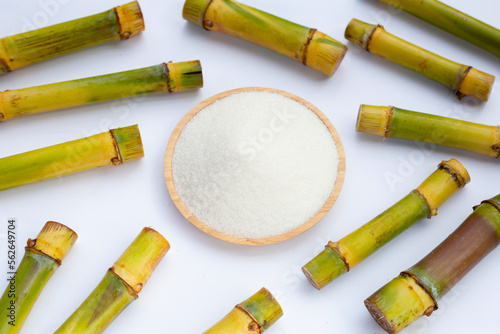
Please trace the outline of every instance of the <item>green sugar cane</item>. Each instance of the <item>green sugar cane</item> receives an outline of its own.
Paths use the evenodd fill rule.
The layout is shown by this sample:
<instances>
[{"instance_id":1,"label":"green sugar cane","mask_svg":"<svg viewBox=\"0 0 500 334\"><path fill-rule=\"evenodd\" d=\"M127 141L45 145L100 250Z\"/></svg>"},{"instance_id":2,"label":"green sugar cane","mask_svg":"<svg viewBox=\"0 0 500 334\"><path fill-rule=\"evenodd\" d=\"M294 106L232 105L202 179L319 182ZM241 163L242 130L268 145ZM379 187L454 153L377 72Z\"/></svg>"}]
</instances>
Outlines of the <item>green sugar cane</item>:
<instances>
[{"instance_id":1,"label":"green sugar cane","mask_svg":"<svg viewBox=\"0 0 500 334\"><path fill-rule=\"evenodd\" d=\"M281 307L272 294L265 288L263 288L246 300L239 304L230 312L212 327L202 334L218 334L222 333L241 334L247 334L262 333L274 324L283 314Z\"/></svg>"},{"instance_id":2,"label":"green sugar cane","mask_svg":"<svg viewBox=\"0 0 500 334\"><path fill-rule=\"evenodd\" d=\"M163 236L153 229L145 227L108 271L101 281L88 297L58 329L54 334L98 334L103 332L129 304L135 300L164 256L168 251L170 247L168 242Z\"/></svg>"},{"instance_id":3,"label":"green sugar cane","mask_svg":"<svg viewBox=\"0 0 500 334\"><path fill-rule=\"evenodd\" d=\"M340 64L348 48L344 45L325 34L313 29L299 25L273 15L231 0L186 0L183 11L183 18L207 30L218 31L253 43L269 49L293 59L326 75L332 76Z\"/></svg>"},{"instance_id":4,"label":"green sugar cane","mask_svg":"<svg viewBox=\"0 0 500 334\"><path fill-rule=\"evenodd\" d=\"M430 175L422 184L388 209L361 227L336 242L329 242L323 251L305 265L302 269L307 278L314 287L321 289L343 274L347 273L356 265L363 261L373 253L401 233L417 222L425 218L430 218L437 214L437 209L450 197L457 191L466 185L470 180L469 174L462 164L454 159L443 161L435 172Z\"/></svg>"},{"instance_id":5,"label":"green sugar cane","mask_svg":"<svg viewBox=\"0 0 500 334\"><path fill-rule=\"evenodd\" d=\"M117 7L102 13L19 34L6 37L0 39L0 75L5 73L31 64L105 42L127 39L145 30L143 17L138 2L134 1L130 3Z\"/></svg>"},{"instance_id":6,"label":"green sugar cane","mask_svg":"<svg viewBox=\"0 0 500 334\"><path fill-rule=\"evenodd\" d=\"M59 177L94 168L111 165L118 165L144 157L144 153L138 127L135 125L127 127L115 129L89 137L60 144L0 159L0 191L19 186L52 178Z\"/></svg>"},{"instance_id":7,"label":"green sugar cane","mask_svg":"<svg viewBox=\"0 0 500 334\"><path fill-rule=\"evenodd\" d=\"M149 67L122 72L87 78L27 88L11 90L0 92L0 121L3 121L31 114L81 105L121 98L146 94L174 92L199 88L203 86L203 79L200 61L192 61L176 63L169 62Z\"/></svg>"},{"instance_id":8,"label":"green sugar cane","mask_svg":"<svg viewBox=\"0 0 500 334\"><path fill-rule=\"evenodd\" d=\"M468 15L437 0L378 0L396 7L435 26L475 45L500 57L500 30Z\"/></svg>"},{"instance_id":9,"label":"green sugar cane","mask_svg":"<svg viewBox=\"0 0 500 334\"><path fill-rule=\"evenodd\" d=\"M500 242L500 194L474 208L474 212L447 238L438 246L419 262L388 283L365 300L365 305L373 317L383 329L390 333L397 333L422 316L430 316L438 307L439 300L448 292L471 270L488 254L497 247Z\"/></svg>"},{"instance_id":10,"label":"green sugar cane","mask_svg":"<svg viewBox=\"0 0 500 334\"><path fill-rule=\"evenodd\" d=\"M410 43L387 32L382 26L369 24L353 18L348 25L345 32L345 37L352 42L372 53L429 78L444 85L454 91L457 97L461 99L465 96L471 96L483 101L487 101L493 86L495 76L477 70L470 66L464 65L450 60Z\"/></svg>"},{"instance_id":11,"label":"green sugar cane","mask_svg":"<svg viewBox=\"0 0 500 334\"><path fill-rule=\"evenodd\" d=\"M76 233L64 225L52 221L46 223L44 227L35 240L29 239L24 256L15 274L11 275L6 289L0 300L0 333L5 334L15 334L20 332L24 323L43 289L72 247L78 237Z\"/></svg>"},{"instance_id":12,"label":"green sugar cane","mask_svg":"<svg viewBox=\"0 0 500 334\"><path fill-rule=\"evenodd\" d=\"M497 158L500 158L500 127L480 124L439 116L402 109L390 106L381 106L361 105L358 116L357 125L357 131L382 136L386 138L392 137L418 141L461 149Z\"/></svg>"}]
</instances>

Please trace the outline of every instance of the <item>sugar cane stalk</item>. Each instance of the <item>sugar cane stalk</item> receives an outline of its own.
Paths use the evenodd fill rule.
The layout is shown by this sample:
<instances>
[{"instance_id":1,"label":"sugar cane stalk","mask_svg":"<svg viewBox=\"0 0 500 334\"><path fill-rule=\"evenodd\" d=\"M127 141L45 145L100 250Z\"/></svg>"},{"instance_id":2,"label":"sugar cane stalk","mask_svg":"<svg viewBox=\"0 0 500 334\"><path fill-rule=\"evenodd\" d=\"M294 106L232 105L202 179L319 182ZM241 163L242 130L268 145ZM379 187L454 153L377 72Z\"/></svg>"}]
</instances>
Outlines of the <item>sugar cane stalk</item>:
<instances>
[{"instance_id":1,"label":"sugar cane stalk","mask_svg":"<svg viewBox=\"0 0 500 334\"><path fill-rule=\"evenodd\" d=\"M0 121L7 120L26 115L109 100L114 99L153 93L173 92L198 88L203 86L201 66L199 61L190 61L177 63L164 63L150 67L88 78L57 83L34 87L0 92Z\"/></svg>"},{"instance_id":2,"label":"sugar cane stalk","mask_svg":"<svg viewBox=\"0 0 500 334\"><path fill-rule=\"evenodd\" d=\"M218 31L253 43L269 49L286 56L329 76L332 76L340 64L347 50L347 46L316 30L302 26L232 0L186 0L183 11L183 18L208 30Z\"/></svg>"},{"instance_id":3,"label":"sugar cane stalk","mask_svg":"<svg viewBox=\"0 0 500 334\"><path fill-rule=\"evenodd\" d=\"M141 232L110 269L106 273L102 280L89 296L54 334L93 334L102 333L120 313L124 309L133 301L138 298L140 292L161 260L170 248L168 241L156 231L150 228L144 228Z\"/></svg>"},{"instance_id":4,"label":"sugar cane stalk","mask_svg":"<svg viewBox=\"0 0 500 334\"><path fill-rule=\"evenodd\" d=\"M203 334L218 334L222 333L241 334L262 333L277 321L283 314L281 307L277 301L267 289L263 288L248 299L241 303L235 306L235 308L216 324Z\"/></svg>"},{"instance_id":5,"label":"sugar cane stalk","mask_svg":"<svg viewBox=\"0 0 500 334\"><path fill-rule=\"evenodd\" d=\"M422 184L398 202L363 226L336 242L329 242L324 250L302 268L304 273L314 287L321 289L341 275L347 272L371 255L375 251L417 222L425 218L430 218L437 214L437 209L458 190L465 186L470 180L469 174L462 164L454 159L443 161L435 172L430 175Z\"/></svg>"},{"instance_id":6,"label":"sugar cane stalk","mask_svg":"<svg viewBox=\"0 0 500 334\"><path fill-rule=\"evenodd\" d=\"M44 227L35 240L29 239L26 247L24 256L17 270L10 278L7 288L2 296L0 300L0 333L7 334L12 334L19 333L25 321L46 284L70 250L78 237L76 233L64 225L51 221L46 223Z\"/></svg>"},{"instance_id":7,"label":"sugar cane stalk","mask_svg":"<svg viewBox=\"0 0 500 334\"><path fill-rule=\"evenodd\" d=\"M436 0L378 0L396 7L458 37L475 45L500 57L500 30L493 27L456 9Z\"/></svg>"},{"instance_id":8,"label":"sugar cane stalk","mask_svg":"<svg viewBox=\"0 0 500 334\"><path fill-rule=\"evenodd\" d=\"M137 125L115 129L89 137L60 144L0 159L0 191L10 188L43 180L66 175L98 167L110 165L119 165L143 157L144 155L140 134Z\"/></svg>"},{"instance_id":9,"label":"sugar cane stalk","mask_svg":"<svg viewBox=\"0 0 500 334\"><path fill-rule=\"evenodd\" d=\"M500 126L492 126L480 124L439 116L411 111L389 106L381 106L361 105L358 116L357 125L357 131L381 136L387 138L392 137L413 140L457 148L498 158L500 157Z\"/></svg>"},{"instance_id":10,"label":"sugar cane stalk","mask_svg":"<svg viewBox=\"0 0 500 334\"><path fill-rule=\"evenodd\" d=\"M360 46L369 52L423 75L444 85L453 90L460 100L465 96L471 96L483 101L487 101L493 85L495 77L491 75L477 70L469 66L463 65L447 59L403 40L385 31L383 27L379 25L372 25L353 19L346 28L345 37L354 43Z\"/></svg>"},{"instance_id":11,"label":"sugar cane stalk","mask_svg":"<svg viewBox=\"0 0 500 334\"><path fill-rule=\"evenodd\" d=\"M455 231L430 253L415 265L403 272L398 276L365 300L365 305L376 321L389 333L396 333L400 331L423 315L430 316L432 312L438 308L438 301L448 292L473 268L500 243L500 194L493 198L482 202L474 211Z\"/></svg>"},{"instance_id":12,"label":"sugar cane stalk","mask_svg":"<svg viewBox=\"0 0 500 334\"><path fill-rule=\"evenodd\" d=\"M0 75L5 73L31 64L105 42L127 39L145 30L142 13L137 0L124 5L119 6L105 12L43 28L7 37L0 39Z\"/></svg>"}]
</instances>

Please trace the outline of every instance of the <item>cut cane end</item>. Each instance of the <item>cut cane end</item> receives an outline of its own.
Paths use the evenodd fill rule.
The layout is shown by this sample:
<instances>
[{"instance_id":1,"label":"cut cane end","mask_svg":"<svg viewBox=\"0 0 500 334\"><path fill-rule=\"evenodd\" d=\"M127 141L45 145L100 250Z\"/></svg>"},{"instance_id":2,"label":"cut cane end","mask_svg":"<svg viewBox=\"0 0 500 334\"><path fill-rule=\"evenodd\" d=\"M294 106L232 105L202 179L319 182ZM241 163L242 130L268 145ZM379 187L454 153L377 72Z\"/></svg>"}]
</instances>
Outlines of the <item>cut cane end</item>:
<instances>
[{"instance_id":1,"label":"cut cane end","mask_svg":"<svg viewBox=\"0 0 500 334\"><path fill-rule=\"evenodd\" d=\"M424 315L429 316L437 307L435 300L419 283L411 274L403 273L391 281L381 288L364 301L366 307L374 319L383 329L392 334L399 332L419 318Z\"/></svg>"},{"instance_id":2,"label":"cut cane end","mask_svg":"<svg viewBox=\"0 0 500 334\"><path fill-rule=\"evenodd\" d=\"M145 227L114 264L112 268L113 272L124 281L138 294L145 285L159 263L163 258L170 248L168 241L159 233L151 228Z\"/></svg>"},{"instance_id":3,"label":"cut cane end","mask_svg":"<svg viewBox=\"0 0 500 334\"><path fill-rule=\"evenodd\" d=\"M112 133L115 140L120 162L123 163L134 160L144 157L144 154L142 142L139 130L137 125L133 125L135 126L130 126L111 130Z\"/></svg>"},{"instance_id":4,"label":"cut cane end","mask_svg":"<svg viewBox=\"0 0 500 334\"><path fill-rule=\"evenodd\" d=\"M186 0L183 9L183 18L203 28L204 28L204 16L207 8L212 0Z\"/></svg>"},{"instance_id":5,"label":"cut cane end","mask_svg":"<svg viewBox=\"0 0 500 334\"><path fill-rule=\"evenodd\" d=\"M65 225L52 221L48 221L35 240L28 241L28 248L32 248L39 252L40 252L55 260L56 262L61 263L73 246L78 237L77 233Z\"/></svg>"},{"instance_id":6,"label":"cut cane end","mask_svg":"<svg viewBox=\"0 0 500 334\"><path fill-rule=\"evenodd\" d=\"M437 215L438 208L442 205L454 194L460 189L464 187L470 180L469 174L465 167L456 159L451 159L448 161L443 161L438 165L438 169L432 174L421 184L414 190L423 198L427 205L429 210L429 214L428 218Z\"/></svg>"},{"instance_id":7,"label":"cut cane end","mask_svg":"<svg viewBox=\"0 0 500 334\"><path fill-rule=\"evenodd\" d=\"M386 317L381 311L371 300L367 299L364 302L364 304L370 314L373 318L379 325L381 327L389 334L393 334L397 333L390 323Z\"/></svg>"},{"instance_id":8,"label":"cut cane end","mask_svg":"<svg viewBox=\"0 0 500 334\"><path fill-rule=\"evenodd\" d=\"M282 308L278 302L275 298L266 288L262 288L262 289L248 299L237 305L242 308L247 312L251 314L253 318L257 321L262 328L262 331L266 330L274 324L283 314Z\"/></svg>"},{"instance_id":9,"label":"cut cane end","mask_svg":"<svg viewBox=\"0 0 500 334\"><path fill-rule=\"evenodd\" d=\"M199 60L193 60L195 61L190 61L175 63L170 62L164 65L168 68L168 78L167 76L169 91L172 92L182 91L203 88L203 77L201 64Z\"/></svg>"},{"instance_id":10,"label":"cut cane end","mask_svg":"<svg viewBox=\"0 0 500 334\"><path fill-rule=\"evenodd\" d=\"M144 31L145 30L145 26L142 12L138 2L136 1L120 6L115 7L116 14L118 21L121 39L127 39Z\"/></svg>"},{"instance_id":11,"label":"cut cane end","mask_svg":"<svg viewBox=\"0 0 500 334\"><path fill-rule=\"evenodd\" d=\"M460 185L460 187L464 187L465 185L471 181L470 175L469 174L466 168L457 160L453 158L448 161L442 161L439 166L449 169L452 174L456 178Z\"/></svg>"},{"instance_id":12,"label":"cut cane end","mask_svg":"<svg viewBox=\"0 0 500 334\"><path fill-rule=\"evenodd\" d=\"M346 28L345 33L345 38L359 46L365 49L368 49L370 40L373 33L375 29L380 26L366 23L356 19L352 19Z\"/></svg>"},{"instance_id":13,"label":"cut cane end","mask_svg":"<svg viewBox=\"0 0 500 334\"><path fill-rule=\"evenodd\" d=\"M462 98L465 96L471 96L485 102L488 100L490 94L495 80L495 76L489 74L478 70L470 67L470 69L465 75L457 90L456 94L460 100Z\"/></svg>"},{"instance_id":14,"label":"cut cane end","mask_svg":"<svg viewBox=\"0 0 500 334\"><path fill-rule=\"evenodd\" d=\"M321 289L349 270L348 266L346 262L335 249L332 248L329 243L322 252L302 267L302 271L312 285L319 290Z\"/></svg>"},{"instance_id":15,"label":"cut cane end","mask_svg":"<svg viewBox=\"0 0 500 334\"><path fill-rule=\"evenodd\" d=\"M361 105L358 114L356 127L356 131L380 136L387 137L388 131L390 127L391 122L393 113L393 107L389 106L383 106Z\"/></svg>"},{"instance_id":16,"label":"cut cane end","mask_svg":"<svg viewBox=\"0 0 500 334\"><path fill-rule=\"evenodd\" d=\"M336 71L340 65L348 49L348 47L325 34L319 31L315 31L307 47L307 53L305 63L308 66L328 76L332 76Z\"/></svg>"}]
</instances>

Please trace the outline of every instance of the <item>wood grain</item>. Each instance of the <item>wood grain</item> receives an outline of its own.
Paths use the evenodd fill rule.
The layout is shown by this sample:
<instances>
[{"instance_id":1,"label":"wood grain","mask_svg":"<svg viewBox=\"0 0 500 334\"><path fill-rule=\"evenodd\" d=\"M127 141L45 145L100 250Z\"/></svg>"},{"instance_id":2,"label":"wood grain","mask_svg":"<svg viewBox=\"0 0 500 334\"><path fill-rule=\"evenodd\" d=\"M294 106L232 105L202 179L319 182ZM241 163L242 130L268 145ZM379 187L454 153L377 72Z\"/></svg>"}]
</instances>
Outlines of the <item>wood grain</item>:
<instances>
[{"instance_id":1,"label":"wood grain","mask_svg":"<svg viewBox=\"0 0 500 334\"><path fill-rule=\"evenodd\" d=\"M227 91L213 96L201 102L188 112L180 121L175 128L169 140L166 151L164 162L164 173L167 187L173 202L186 219L202 231L212 236L225 241L237 244L248 245L262 245L276 243L289 239L302 233L310 228L320 221L332 207L339 195L344 181L346 165L345 160L345 154L341 140L335 128L326 116L317 108L310 103L303 99L287 92L275 89L256 87L248 87ZM276 93L292 99L304 105L316 114L327 127L335 142L339 158L338 174L332 192L322 208L310 219L300 226L288 232L274 236L262 238L246 238L225 234L208 226L191 213L184 204L177 193L173 179L172 170L172 158L176 143L181 133L186 125L195 115L206 107L218 100L226 97L230 95L249 91L268 92Z\"/></svg>"}]
</instances>

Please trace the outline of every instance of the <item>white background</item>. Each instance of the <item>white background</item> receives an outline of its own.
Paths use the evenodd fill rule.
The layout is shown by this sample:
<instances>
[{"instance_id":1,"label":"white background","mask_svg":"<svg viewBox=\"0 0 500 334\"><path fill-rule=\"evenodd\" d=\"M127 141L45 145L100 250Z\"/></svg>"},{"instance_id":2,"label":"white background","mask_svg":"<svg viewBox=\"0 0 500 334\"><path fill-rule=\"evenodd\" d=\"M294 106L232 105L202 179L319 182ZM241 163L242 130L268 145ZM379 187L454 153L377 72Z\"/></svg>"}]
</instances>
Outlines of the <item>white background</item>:
<instances>
[{"instance_id":1,"label":"white background","mask_svg":"<svg viewBox=\"0 0 500 334\"><path fill-rule=\"evenodd\" d=\"M0 90L14 89L150 66L166 61L202 60L205 88L195 91L108 102L20 118L0 124L0 158L83 137L117 127L140 124L146 158L117 167L102 168L0 192L0 268L6 271L7 253L5 239L8 217L18 220L18 249L21 255L25 240L36 237L46 220L56 220L74 229L79 235L78 241L42 293L23 329L24 333L52 333L93 290L107 270L144 226L154 227L169 240L172 247L140 295L108 329L105 333L200 333L207 329L240 302L264 286L274 293L284 309L284 316L267 332L272 333L384 333L364 308L363 300L401 271L412 265L434 248L472 212L472 206L499 193L498 160L449 148L436 147L425 149L413 142L355 133L356 113L360 104L388 105L488 124L500 124L500 90L497 83L488 103L466 100L459 102L450 89L361 50L343 38L344 29L351 18L384 25L388 31L436 53L495 75L500 75L499 58L408 15L397 11L375 0L244 0L247 4L309 27L314 27L349 45L349 52L335 75L329 78L290 59L232 37L204 30L182 19L183 0L158 1L140 0L147 28L144 33L129 40L102 45L17 70L0 78ZM239 246L220 241L201 232L181 216L171 201L164 182L163 167L164 152L172 130L185 113L201 101L219 92L249 86L262 86L288 91L313 103L329 117L342 138L347 157L347 174L341 195L329 214L312 229L286 242L261 247ZM337 240L377 215L417 186L443 161L453 157L461 161L471 173L472 182L447 202L433 219L418 223L350 272L319 292L301 274L300 267L318 253L329 240ZM407 329L404 333L497 333L499 291L498 286L500 250L496 250L485 259L442 300L438 311ZM116 0L26 0L22 1L2 1L0 37L101 12L123 3ZM455 7L498 27L499 4L492 0L445 0Z\"/></svg>"}]
</instances>

